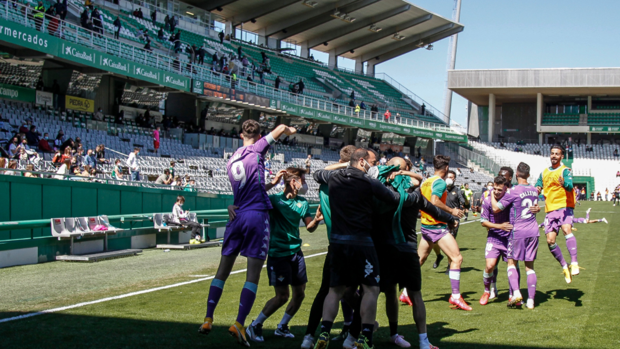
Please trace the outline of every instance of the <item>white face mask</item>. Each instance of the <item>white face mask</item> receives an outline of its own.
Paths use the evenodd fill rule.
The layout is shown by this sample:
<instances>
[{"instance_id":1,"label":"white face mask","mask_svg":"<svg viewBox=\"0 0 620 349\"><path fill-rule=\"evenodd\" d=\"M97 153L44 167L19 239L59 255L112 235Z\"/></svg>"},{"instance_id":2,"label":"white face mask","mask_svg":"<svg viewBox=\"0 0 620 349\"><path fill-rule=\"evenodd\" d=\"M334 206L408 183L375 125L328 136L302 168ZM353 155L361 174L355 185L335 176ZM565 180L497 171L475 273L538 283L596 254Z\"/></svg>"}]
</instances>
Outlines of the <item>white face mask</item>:
<instances>
[{"instance_id":1,"label":"white face mask","mask_svg":"<svg viewBox=\"0 0 620 349\"><path fill-rule=\"evenodd\" d=\"M492 189L493 191L493 186L487 186L487 189L491 191Z\"/></svg>"},{"instance_id":2,"label":"white face mask","mask_svg":"<svg viewBox=\"0 0 620 349\"><path fill-rule=\"evenodd\" d=\"M302 184L302 185L300 189L298 189L298 194L302 195L307 193L308 189L308 187L306 183Z\"/></svg>"},{"instance_id":3,"label":"white face mask","mask_svg":"<svg viewBox=\"0 0 620 349\"><path fill-rule=\"evenodd\" d=\"M372 178L377 179L379 175L379 171L377 166L372 166L374 167L370 167L367 171L368 176Z\"/></svg>"},{"instance_id":4,"label":"white face mask","mask_svg":"<svg viewBox=\"0 0 620 349\"><path fill-rule=\"evenodd\" d=\"M454 183L454 182L451 178L447 178L445 181L447 186L449 187L453 185Z\"/></svg>"}]
</instances>

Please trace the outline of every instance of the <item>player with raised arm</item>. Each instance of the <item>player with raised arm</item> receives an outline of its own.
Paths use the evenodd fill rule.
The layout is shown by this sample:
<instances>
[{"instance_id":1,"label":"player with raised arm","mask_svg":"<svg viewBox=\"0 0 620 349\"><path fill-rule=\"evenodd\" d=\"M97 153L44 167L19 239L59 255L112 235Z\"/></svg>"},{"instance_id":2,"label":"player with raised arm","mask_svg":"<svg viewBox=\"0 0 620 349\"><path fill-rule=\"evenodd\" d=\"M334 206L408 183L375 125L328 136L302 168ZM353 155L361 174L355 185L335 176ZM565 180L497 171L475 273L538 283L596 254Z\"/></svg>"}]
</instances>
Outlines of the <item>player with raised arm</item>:
<instances>
[{"instance_id":1,"label":"player with raised arm","mask_svg":"<svg viewBox=\"0 0 620 349\"><path fill-rule=\"evenodd\" d=\"M206 317L198 332L204 334L209 334L212 329L214 312L223 292L224 284L230 273L238 255L247 256L247 268L246 281L241 293L237 318L234 324L229 328L229 332L241 345L248 346L244 325L245 320L252 308L256 295L261 270L268 253L269 237L270 232L268 212L272 207L265 188L264 159L269 148L282 134L289 135L296 133L296 128L280 125L265 137L261 137L259 123L254 120L248 120L243 123L241 137L243 141L243 147L239 148L230 159L227 165L227 171L232 187L234 198L234 206L238 207L235 219L227 224L222 247L222 255L217 272L211 283L208 296Z\"/></svg>"},{"instance_id":2,"label":"player with raised arm","mask_svg":"<svg viewBox=\"0 0 620 349\"><path fill-rule=\"evenodd\" d=\"M386 314L389 320L390 336L390 342L397 346L406 348L411 346L398 331L399 308L398 297L398 288L407 289L409 303L412 305L413 316L419 335L419 347L425 349L437 349L429 341L427 333L426 318L426 310L421 291L421 272L417 247L416 225L418 214L420 210L439 220L447 221L453 227L458 224L458 219L433 205L422 197L419 204L406 207L404 205L392 206L381 204L376 207L373 213L373 240L377 252L382 273L380 283L380 289L386 296ZM399 193L402 197L414 191L423 178L418 174L400 170L400 168L407 168L406 162L401 157L394 157L384 166L379 166L379 172L378 179L385 184L388 189Z\"/></svg>"},{"instance_id":3,"label":"player with raised arm","mask_svg":"<svg viewBox=\"0 0 620 349\"><path fill-rule=\"evenodd\" d=\"M294 338L288 327L289 322L299 309L304 298L307 279L305 260L301 248L302 241L300 237L299 224L300 220L304 222L309 233L315 231L322 218L319 210L313 218L309 211L309 205L306 199L297 195L302 186L301 178L303 170L296 168L287 168L283 177L285 184L285 191L268 196L274 209L269 211L271 228L267 264L269 283L275 290L275 296L268 301L259 315L247 329L248 338L259 343L264 341L262 330L264 321L280 308L288 302L289 294L292 296L283 317L276 330L274 335L286 338ZM289 293L289 285L292 292ZM231 215L231 220L235 219Z\"/></svg>"},{"instance_id":4,"label":"player with raised arm","mask_svg":"<svg viewBox=\"0 0 620 349\"><path fill-rule=\"evenodd\" d=\"M313 302L310 310L306 332L301 348L304 349L309 349L314 347L314 336L317 328L320 323L322 316L324 300L329 292L330 278L330 269L331 253L328 245L328 250L324 263L321 284ZM319 187L320 210L322 214L326 228L328 240L329 242L332 225L329 199L329 189L327 183L322 183ZM331 170L345 166L350 162L351 156L356 149L355 145L350 145L343 147L340 151L340 158L338 164L327 166L324 170ZM343 311L348 313L345 317L345 322L341 337L346 337L345 334L348 334L348 326L350 326L350 313L352 310L343 302ZM368 159L372 166L377 160Z\"/></svg>"},{"instance_id":5,"label":"player with raised arm","mask_svg":"<svg viewBox=\"0 0 620 349\"><path fill-rule=\"evenodd\" d=\"M513 289L513 296L508 302L509 307L515 305L523 300L518 283L517 269L515 265L516 261L523 261L526 267L528 291L528 299L526 305L528 309L534 309L534 300L536 291L537 279L534 269L534 263L537 254L539 239L538 226L535 215L530 210L531 206L537 204L539 194L537 189L529 184L527 180L530 175L530 166L522 162L517 166L517 185L510 189L506 193L499 201L492 195L492 206L495 213L505 210L510 210L510 223L514 226L509 237L507 250L508 264L507 272L510 284Z\"/></svg>"},{"instance_id":6,"label":"player with raised arm","mask_svg":"<svg viewBox=\"0 0 620 349\"><path fill-rule=\"evenodd\" d=\"M494 179L494 189L491 194L484 199L481 208L481 223L488 231L485 253L486 264L483 274L484 292L479 302L482 306L488 304L489 300L496 298L497 292L494 280L494 273L497 269L496 266L500 257L503 257L506 261L506 256L508 241L508 237L514 226L510 222L509 211L505 210L497 213L493 213L491 196L494 196L495 200L500 200L505 194L508 189L506 177L499 176ZM512 288L510 288L510 295L512 295Z\"/></svg>"},{"instance_id":7,"label":"player with raised arm","mask_svg":"<svg viewBox=\"0 0 620 349\"><path fill-rule=\"evenodd\" d=\"M418 253L420 257L420 263L422 266L436 243L441 249L450 259L449 276L451 284L452 292L449 302L453 308L469 311L473 309L464 301L460 293L460 270L463 259L456 241L449 231L446 222L438 221L422 211L421 228L422 237L418 249ZM457 208L451 209L445 205L447 195L445 178L446 178L449 168L450 157L442 155L436 155L433 160L433 164L435 169L435 175L424 182L421 187L421 194L434 205L446 212L451 214L459 218L463 217L463 211Z\"/></svg>"},{"instance_id":8,"label":"player with raised arm","mask_svg":"<svg viewBox=\"0 0 620 349\"><path fill-rule=\"evenodd\" d=\"M572 275L579 275L579 269L577 255L577 243L572 231L573 220L574 216L575 198L573 191L573 186L571 169L566 166L562 163L564 156L564 149L559 145L555 145L551 147L550 161L551 159L551 167L544 169L536 183L536 187L543 195L545 199L546 216L545 219L545 228L546 238L550 251L562 267L564 276L567 283L572 283ZM556 242L556 237L561 230L564 234L567 248L571 257L571 262L570 269L563 256L560 248Z\"/></svg>"},{"instance_id":9,"label":"player with raised arm","mask_svg":"<svg viewBox=\"0 0 620 349\"><path fill-rule=\"evenodd\" d=\"M350 166L345 169L334 171L319 170L314 173L314 178L319 184L327 183L329 188L329 198L332 216L332 229L330 237L330 248L332 253L332 261L330 267L330 289L323 306L323 315L320 334L314 349L326 349L330 340L330 332L337 314L340 301L347 292L352 292L361 284L363 291L360 314L362 322L361 333L354 345L358 349L374 348L372 339L375 323L377 300L379 292L380 269L371 234L373 229L372 224L373 200L377 199L389 205L399 205L401 196L385 187L381 182L366 175L372 167L368 160L372 157L367 149L358 148L351 157ZM418 193L410 193L404 199L404 205L409 206L421 200Z\"/></svg>"}]
</instances>

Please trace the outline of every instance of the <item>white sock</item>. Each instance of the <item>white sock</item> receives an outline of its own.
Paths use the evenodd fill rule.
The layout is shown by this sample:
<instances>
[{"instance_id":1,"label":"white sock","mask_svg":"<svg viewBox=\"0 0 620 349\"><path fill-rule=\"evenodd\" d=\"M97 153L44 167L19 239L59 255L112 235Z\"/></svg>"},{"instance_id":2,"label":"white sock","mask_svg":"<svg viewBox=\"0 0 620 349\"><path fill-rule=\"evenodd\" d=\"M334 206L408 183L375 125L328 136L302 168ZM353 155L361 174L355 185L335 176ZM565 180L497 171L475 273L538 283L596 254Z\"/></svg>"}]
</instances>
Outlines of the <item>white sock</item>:
<instances>
[{"instance_id":1,"label":"white sock","mask_svg":"<svg viewBox=\"0 0 620 349\"><path fill-rule=\"evenodd\" d=\"M520 290L513 290L513 295L516 299L516 297L521 297L522 299L522 296L520 292Z\"/></svg>"},{"instance_id":2,"label":"white sock","mask_svg":"<svg viewBox=\"0 0 620 349\"><path fill-rule=\"evenodd\" d=\"M571 265L578 265L578 262L571 262Z\"/></svg>"},{"instance_id":3,"label":"white sock","mask_svg":"<svg viewBox=\"0 0 620 349\"><path fill-rule=\"evenodd\" d=\"M264 322L268 317L266 316L261 312L258 316L257 319L252 322L252 326L255 326L259 324L263 324Z\"/></svg>"},{"instance_id":4,"label":"white sock","mask_svg":"<svg viewBox=\"0 0 620 349\"><path fill-rule=\"evenodd\" d=\"M420 348L426 347L428 348L429 343L430 345L427 335L427 333L421 333L420 335L419 333L419 338Z\"/></svg>"},{"instance_id":5,"label":"white sock","mask_svg":"<svg viewBox=\"0 0 620 349\"><path fill-rule=\"evenodd\" d=\"M461 293L454 294L453 292L452 297L455 299L459 299L461 295L459 294Z\"/></svg>"},{"instance_id":6,"label":"white sock","mask_svg":"<svg viewBox=\"0 0 620 349\"><path fill-rule=\"evenodd\" d=\"M281 321L279 325L279 326L286 325L289 323L292 317L292 316L288 314L285 312Z\"/></svg>"}]
</instances>

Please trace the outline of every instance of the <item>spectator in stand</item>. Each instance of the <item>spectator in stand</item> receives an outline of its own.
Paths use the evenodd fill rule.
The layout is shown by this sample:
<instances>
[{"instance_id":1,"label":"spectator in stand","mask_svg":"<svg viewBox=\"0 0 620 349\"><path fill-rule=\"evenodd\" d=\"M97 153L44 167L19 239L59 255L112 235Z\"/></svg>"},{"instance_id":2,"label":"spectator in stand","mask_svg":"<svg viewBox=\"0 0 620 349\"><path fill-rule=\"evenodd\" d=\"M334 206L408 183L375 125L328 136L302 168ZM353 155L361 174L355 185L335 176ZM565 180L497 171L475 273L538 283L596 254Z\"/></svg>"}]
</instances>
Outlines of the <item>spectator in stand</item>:
<instances>
[{"instance_id":1,"label":"spectator in stand","mask_svg":"<svg viewBox=\"0 0 620 349\"><path fill-rule=\"evenodd\" d=\"M122 23L119 16L118 15L113 23L113 24L116 29L115 33L114 34L114 38L118 40L120 36L120 32L122 27Z\"/></svg>"},{"instance_id":2,"label":"spectator in stand","mask_svg":"<svg viewBox=\"0 0 620 349\"><path fill-rule=\"evenodd\" d=\"M100 34L103 34L103 27L101 15L98 9L99 8L94 8L94 9L91 14L91 19L93 23L94 31Z\"/></svg>"},{"instance_id":3,"label":"spectator in stand","mask_svg":"<svg viewBox=\"0 0 620 349\"><path fill-rule=\"evenodd\" d=\"M156 25L157 19L157 9L153 9L151 13L151 17L152 21L153 24Z\"/></svg>"},{"instance_id":4,"label":"spectator in stand","mask_svg":"<svg viewBox=\"0 0 620 349\"><path fill-rule=\"evenodd\" d=\"M164 19L164 27L165 31L170 31L170 18L168 14L167 14Z\"/></svg>"},{"instance_id":5,"label":"spectator in stand","mask_svg":"<svg viewBox=\"0 0 620 349\"><path fill-rule=\"evenodd\" d=\"M354 90L352 90L350 95L350 99L353 100L355 100L355 94Z\"/></svg>"},{"instance_id":6,"label":"spectator in stand","mask_svg":"<svg viewBox=\"0 0 620 349\"><path fill-rule=\"evenodd\" d=\"M97 168L97 161L96 156L91 148L87 150L87 154L84 158L84 160L83 162L84 166L88 166L92 169L96 170Z\"/></svg>"},{"instance_id":7,"label":"spectator in stand","mask_svg":"<svg viewBox=\"0 0 620 349\"><path fill-rule=\"evenodd\" d=\"M143 48L148 51L152 52L151 43L150 37L146 36L146 43Z\"/></svg>"},{"instance_id":8,"label":"spectator in stand","mask_svg":"<svg viewBox=\"0 0 620 349\"><path fill-rule=\"evenodd\" d=\"M279 89L281 81L280 76L277 76L275 80L275 89Z\"/></svg>"},{"instance_id":9,"label":"spectator in stand","mask_svg":"<svg viewBox=\"0 0 620 349\"><path fill-rule=\"evenodd\" d=\"M359 105L357 104L356 103L354 111L357 117L359 117L360 111L361 109Z\"/></svg>"},{"instance_id":10,"label":"spectator in stand","mask_svg":"<svg viewBox=\"0 0 620 349\"><path fill-rule=\"evenodd\" d=\"M399 113L397 112L396 116L395 120L396 118L396 123L399 123L401 119L401 117Z\"/></svg>"},{"instance_id":11,"label":"spectator in stand","mask_svg":"<svg viewBox=\"0 0 620 349\"><path fill-rule=\"evenodd\" d=\"M163 28L160 27L158 31L158 32L157 36L159 40L164 40L165 38L165 36Z\"/></svg>"},{"instance_id":12,"label":"spectator in stand","mask_svg":"<svg viewBox=\"0 0 620 349\"><path fill-rule=\"evenodd\" d=\"M365 110L367 109L367 107L365 103L363 102L365 101L361 101L360 105L360 109Z\"/></svg>"},{"instance_id":13,"label":"spectator in stand","mask_svg":"<svg viewBox=\"0 0 620 349\"><path fill-rule=\"evenodd\" d=\"M32 125L30 129L26 135L28 145L33 146L37 146L40 140L40 135L41 134L36 131L36 126Z\"/></svg>"},{"instance_id":14,"label":"spectator in stand","mask_svg":"<svg viewBox=\"0 0 620 349\"><path fill-rule=\"evenodd\" d=\"M97 111L94 115L94 119L98 121L103 121L104 117L104 115L100 106Z\"/></svg>"},{"instance_id":15,"label":"spectator in stand","mask_svg":"<svg viewBox=\"0 0 620 349\"><path fill-rule=\"evenodd\" d=\"M60 16L57 14L52 14L49 20L48 25L48 31L50 35L55 36L60 36L60 33L58 32Z\"/></svg>"},{"instance_id":16,"label":"spectator in stand","mask_svg":"<svg viewBox=\"0 0 620 349\"><path fill-rule=\"evenodd\" d=\"M63 0L61 3L61 0L57 0L57 3L55 4L56 14L58 14L60 19L64 21L66 17L67 13L67 0Z\"/></svg>"},{"instance_id":17,"label":"spectator in stand","mask_svg":"<svg viewBox=\"0 0 620 349\"><path fill-rule=\"evenodd\" d=\"M384 114L385 120L385 122L389 122L391 115L390 111L389 113L389 108Z\"/></svg>"},{"instance_id":18,"label":"spectator in stand","mask_svg":"<svg viewBox=\"0 0 620 349\"><path fill-rule=\"evenodd\" d=\"M72 148L69 146L68 146L64 148L64 152L61 158L61 162L63 162L67 160L71 160L73 156L72 155Z\"/></svg>"},{"instance_id":19,"label":"spectator in stand","mask_svg":"<svg viewBox=\"0 0 620 349\"><path fill-rule=\"evenodd\" d=\"M80 23L82 27L86 28L88 19L90 18L90 15L86 6L80 16Z\"/></svg>"},{"instance_id":20,"label":"spectator in stand","mask_svg":"<svg viewBox=\"0 0 620 349\"><path fill-rule=\"evenodd\" d=\"M602 201L602 196L600 191L598 191L597 194L597 201Z\"/></svg>"},{"instance_id":21,"label":"spectator in stand","mask_svg":"<svg viewBox=\"0 0 620 349\"><path fill-rule=\"evenodd\" d=\"M58 169L56 173L58 174L53 178L61 180L65 179L65 175L66 175L70 173L71 164L71 160L69 158L68 160L62 161L62 164Z\"/></svg>"},{"instance_id":22,"label":"spectator in stand","mask_svg":"<svg viewBox=\"0 0 620 349\"><path fill-rule=\"evenodd\" d=\"M155 184L166 185L168 185L172 183L173 179L168 169L164 169L164 172L156 179Z\"/></svg>"},{"instance_id":23,"label":"spectator in stand","mask_svg":"<svg viewBox=\"0 0 620 349\"><path fill-rule=\"evenodd\" d=\"M425 115L425 113L426 107L424 103L423 103L420 109L420 115Z\"/></svg>"},{"instance_id":24,"label":"spectator in stand","mask_svg":"<svg viewBox=\"0 0 620 349\"><path fill-rule=\"evenodd\" d=\"M30 171L29 172L25 172L23 173L24 177L35 178L39 177L39 175L31 173L31 171L35 171L34 166L33 164L27 164L25 168L26 171Z\"/></svg>"},{"instance_id":25,"label":"spectator in stand","mask_svg":"<svg viewBox=\"0 0 620 349\"><path fill-rule=\"evenodd\" d=\"M207 52L206 49L204 42L201 47L198 50L198 64L204 65L204 59Z\"/></svg>"},{"instance_id":26,"label":"spectator in stand","mask_svg":"<svg viewBox=\"0 0 620 349\"><path fill-rule=\"evenodd\" d=\"M117 124L121 124L121 126L124 122L124 110L121 110L117 115L115 122Z\"/></svg>"},{"instance_id":27,"label":"spectator in stand","mask_svg":"<svg viewBox=\"0 0 620 349\"><path fill-rule=\"evenodd\" d=\"M37 6L35 7L33 11L33 15L35 23L35 26L37 31L41 31L41 28L43 23L44 17L46 10L44 6L42 1L39 1Z\"/></svg>"},{"instance_id":28,"label":"spectator in stand","mask_svg":"<svg viewBox=\"0 0 620 349\"><path fill-rule=\"evenodd\" d=\"M60 151L61 150L56 149L55 152L54 156L52 158L52 162L55 166L59 167L62 162L62 155Z\"/></svg>"},{"instance_id":29,"label":"spectator in stand","mask_svg":"<svg viewBox=\"0 0 620 349\"><path fill-rule=\"evenodd\" d=\"M139 166L137 157L139 153L140 149L136 147L133 152L130 153L127 160L127 164L131 173L131 180L134 181L140 181L140 168Z\"/></svg>"},{"instance_id":30,"label":"spectator in stand","mask_svg":"<svg viewBox=\"0 0 620 349\"><path fill-rule=\"evenodd\" d=\"M121 165L121 161L120 159L116 159L112 170L111 175L113 179L122 180L123 178L122 168Z\"/></svg>"},{"instance_id":31,"label":"spectator in stand","mask_svg":"<svg viewBox=\"0 0 620 349\"><path fill-rule=\"evenodd\" d=\"M618 154L618 149L615 149L613 153L613 156L616 157L620 156L619 152Z\"/></svg>"},{"instance_id":32,"label":"spectator in stand","mask_svg":"<svg viewBox=\"0 0 620 349\"><path fill-rule=\"evenodd\" d=\"M16 171L8 171L11 170L17 170L17 160L10 160L8 165L7 168L8 170L4 172L5 175L9 175L20 176L21 174L20 172Z\"/></svg>"},{"instance_id":33,"label":"spectator in stand","mask_svg":"<svg viewBox=\"0 0 620 349\"><path fill-rule=\"evenodd\" d=\"M196 180L192 179L184 186L183 190L189 192L195 192L196 190L195 185L195 181Z\"/></svg>"},{"instance_id":34,"label":"spectator in stand","mask_svg":"<svg viewBox=\"0 0 620 349\"><path fill-rule=\"evenodd\" d=\"M298 84L299 86L299 93L302 94L303 94L304 88L305 90L305 85L302 79L300 77L300 80Z\"/></svg>"},{"instance_id":35,"label":"spectator in stand","mask_svg":"<svg viewBox=\"0 0 620 349\"><path fill-rule=\"evenodd\" d=\"M20 145L19 138L17 137L13 137L10 144L8 148L8 152L11 158L13 158L19 155L19 149Z\"/></svg>"},{"instance_id":36,"label":"spectator in stand","mask_svg":"<svg viewBox=\"0 0 620 349\"><path fill-rule=\"evenodd\" d=\"M105 145L103 144L99 144L101 145L96 146L95 150L95 154L97 162L100 164L105 164L109 163L105 156Z\"/></svg>"},{"instance_id":37,"label":"spectator in stand","mask_svg":"<svg viewBox=\"0 0 620 349\"><path fill-rule=\"evenodd\" d=\"M180 176L176 176L173 181L170 185L173 187L176 187L176 189L180 190L183 186L182 180Z\"/></svg>"},{"instance_id":38,"label":"spectator in stand","mask_svg":"<svg viewBox=\"0 0 620 349\"><path fill-rule=\"evenodd\" d=\"M177 20L175 16L172 16L169 21L170 29L171 32L174 32L175 29L178 23L177 24Z\"/></svg>"},{"instance_id":39,"label":"spectator in stand","mask_svg":"<svg viewBox=\"0 0 620 349\"><path fill-rule=\"evenodd\" d=\"M182 225L188 227L192 229L191 235L190 244L199 244L206 241L201 236L202 227L199 223L195 222L191 222L189 219L189 210L183 211L182 207L186 199L183 196L179 195L176 202L173 207L171 219L173 224Z\"/></svg>"},{"instance_id":40,"label":"spectator in stand","mask_svg":"<svg viewBox=\"0 0 620 349\"><path fill-rule=\"evenodd\" d=\"M48 133L45 133L43 137L44 138L41 138L38 144L38 147L41 152L53 152L53 148L50 145L48 141L49 135L48 137Z\"/></svg>"},{"instance_id":41,"label":"spectator in stand","mask_svg":"<svg viewBox=\"0 0 620 349\"><path fill-rule=\"evenodd\" d=\"M156 155L158 152L158 150L160 146L160 126L156 126L158 127L153 131L153 134L154 148Z\"/></svg>"}]
</instances>

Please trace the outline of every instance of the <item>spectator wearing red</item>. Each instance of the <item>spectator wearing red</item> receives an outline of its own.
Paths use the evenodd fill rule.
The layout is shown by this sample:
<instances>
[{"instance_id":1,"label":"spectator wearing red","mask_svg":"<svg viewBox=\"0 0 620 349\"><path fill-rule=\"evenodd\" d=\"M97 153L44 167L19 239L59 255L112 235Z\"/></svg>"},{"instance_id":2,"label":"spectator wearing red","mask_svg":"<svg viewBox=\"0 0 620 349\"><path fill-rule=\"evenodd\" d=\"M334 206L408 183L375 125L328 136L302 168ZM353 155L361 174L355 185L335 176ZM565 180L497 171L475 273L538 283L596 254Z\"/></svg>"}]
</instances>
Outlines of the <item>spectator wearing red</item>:
<instances>
[{"instance_id":1,"label":"spectator wearing red","mask_svg":"<svg viewBox=\"0 0 620 349\"><path fill-rule=\"evenodd\" d=\"M391 114L389 110L389 109L384 113L385 121L388 122L389 122L390 116L391 118Z\"/></svg>"},{"instance_id":2,"label":"spectator wearing red","mask_svg":"<svg viewBox=\"0 0 620 349\"><path fill-rule=\"evenodd\" d=\"M154 147L155 153L157 153L160 145L160 128L159 126L153 131L154 143Z\"/></svg>"},{"instance_id":3,"label":"spectator wearing red","mask_svg":"<svg viewBox=\"0 0 620 349\"><path fill-rule=\"evenodd\" d=\"M61 157L61 162L63 163L68 160L70 161L72 158L72 150L70 146L67 146L64 151L64 152Z\"/></svg>"}]
</instances>

